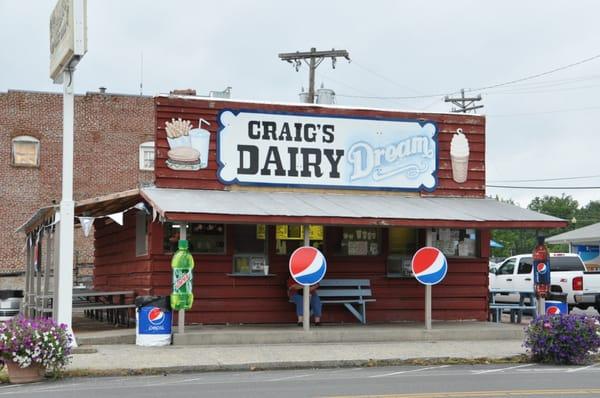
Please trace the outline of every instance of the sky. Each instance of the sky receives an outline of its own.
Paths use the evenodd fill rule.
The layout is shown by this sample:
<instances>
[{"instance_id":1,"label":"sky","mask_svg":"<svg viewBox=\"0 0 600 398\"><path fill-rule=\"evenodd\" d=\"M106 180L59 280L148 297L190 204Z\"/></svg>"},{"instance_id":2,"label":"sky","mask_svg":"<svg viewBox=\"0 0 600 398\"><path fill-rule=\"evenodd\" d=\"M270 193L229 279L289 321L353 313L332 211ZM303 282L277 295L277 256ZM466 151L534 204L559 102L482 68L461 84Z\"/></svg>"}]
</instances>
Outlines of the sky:
<instances>
[{"instance_id":1,"label":"sky","mask_svg":"<svg viewBox=\"0 0 600 398\"><path fill-rule=\"evenodd\" d=\"M352 62L339 59L334 70L326 60L317 68L316 83L336 91L338 105L423 111L448 112L452 106L443 101L445 95L467 88L469 96L481 94L484 108L476 112L486 115L486 176L488 184L546 187L589 186L600 187L600 168L597 156L600 146L599 121L600 62L599 25L600 1L519 1L415 0L393 1L317 0L194 1L88 0L88 52L76 69L75 92L97 91L103 85L111 93L138 94L143 81L143 94L152 95L190 87L203 94L231 86L233 99L295 102L302 87L308 87L308 69L303 65L299 72L278 58L278 53L310 50L346 49ZM49 78L49 17L56 0L0 0L0 92L11 90L62 91ZM536 196L568 194L584 206L591 200L600 200L600 190L571 190L487 188L487 195L513 199L524 207ZM539 75L543 76L493 88L482 88ZM517 180L535 180L530 182L511 182ZM555 181L538 180L568 178ZM423 98L397 99L418 96Z\"/></svg>"}]
</instances>

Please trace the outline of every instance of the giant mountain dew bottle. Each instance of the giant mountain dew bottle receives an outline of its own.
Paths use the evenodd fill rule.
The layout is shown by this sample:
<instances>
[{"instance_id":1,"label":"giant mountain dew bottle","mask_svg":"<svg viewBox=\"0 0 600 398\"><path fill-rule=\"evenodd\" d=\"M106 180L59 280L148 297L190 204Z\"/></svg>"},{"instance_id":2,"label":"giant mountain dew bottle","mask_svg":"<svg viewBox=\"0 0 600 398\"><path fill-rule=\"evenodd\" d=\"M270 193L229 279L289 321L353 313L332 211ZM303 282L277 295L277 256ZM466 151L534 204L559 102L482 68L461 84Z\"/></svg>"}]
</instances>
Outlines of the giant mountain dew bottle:
<instances>
[{"instance_id":1,"label":"giant mountain dew bottle","mask_svg":"<svg viewBox=\"0 0 600 398\"><path fill-rule=\"evenodd\" d=\"M194 300L192 290L192 277L194 265L194 261L192 256L188 250L188 240L179 240L178 245L178 249L173 256L171 262L171 266L173 270L173 276L172 281L173 287L173 291L170 297L171 308L174 310L187 310L191 308Z\"/></svg>"}]
</instances>

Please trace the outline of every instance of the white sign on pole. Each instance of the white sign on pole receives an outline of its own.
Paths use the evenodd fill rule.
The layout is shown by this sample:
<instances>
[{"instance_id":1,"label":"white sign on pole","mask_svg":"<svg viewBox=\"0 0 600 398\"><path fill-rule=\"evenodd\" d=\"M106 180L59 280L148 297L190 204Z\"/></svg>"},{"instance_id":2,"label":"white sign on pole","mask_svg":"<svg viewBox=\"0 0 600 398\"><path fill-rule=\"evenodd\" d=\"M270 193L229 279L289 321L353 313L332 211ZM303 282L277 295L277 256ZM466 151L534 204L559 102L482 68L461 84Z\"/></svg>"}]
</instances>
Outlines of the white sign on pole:
<instances>
[{"instance_id":1,"label":"white sign on pole","mask_svg":"<svg viewBox=\"0 0 600 398\"><path fill-rule=\"evenodd\" d=\"M59 0L56 5L50 17L50 78L57 84L62 83L62 76L65 69L75 67L81 58L87 51L87 0Z\"/></svg>"},{"instance_id":2,"label":"white sign on pole","mask_svg":"<svg viewBox=\"0 0 600 398\"><path fill-rule=\"evenodd\" d=\"M249 111L223 110L219 116L219 129L217 143L218 178L225 184L301 186L331 188L410 190L415 191L436 189L438 166L438 148L437 128L434 122L414 119L378 119L362 117L314 115Z\"/></svg>"},{"instance_id":3,"label":"white sign on pole","mask_svg":"<svg viewBox=\"0 0 600 398\"><path fill-rule=\"evenodd\" d=\"M72 345L77 346L72 330L72 298L73 276L74 228L73 173L74 131L74 68L87 50L86 25L86 0L58 0L50 19L50 76L55 83L63 83L63 135L62 168L62 195L60 205L61 214L58 255L59 259L58 270L55 274L55 314L57 322L66 324L70 333L73 337Z\"/></svg>"}]
</instances>

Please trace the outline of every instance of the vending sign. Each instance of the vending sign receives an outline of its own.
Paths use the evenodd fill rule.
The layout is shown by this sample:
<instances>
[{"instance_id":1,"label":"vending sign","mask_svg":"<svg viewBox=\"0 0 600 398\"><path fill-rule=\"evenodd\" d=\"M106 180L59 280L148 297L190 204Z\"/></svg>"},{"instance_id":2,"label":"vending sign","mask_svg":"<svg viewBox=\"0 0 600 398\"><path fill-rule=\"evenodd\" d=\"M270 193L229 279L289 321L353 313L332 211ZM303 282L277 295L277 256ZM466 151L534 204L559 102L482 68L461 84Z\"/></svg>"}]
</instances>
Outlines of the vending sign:
<instances>
[{"instance_id":1,"label":"vending sign","mask_svg":"<svg viewBox=\"0 0 600 398\"><path fill-rule=\"evenodd\" d=\"M331 188L408 190L416 191L434 191L437 185L438 159L437 127L434 122L422 120L380 119L284 113L266 113L254 111L222 110L219 115L219 127L217 141L218 178L223 184L296 186Z\"/></svg>"}]
</instances>

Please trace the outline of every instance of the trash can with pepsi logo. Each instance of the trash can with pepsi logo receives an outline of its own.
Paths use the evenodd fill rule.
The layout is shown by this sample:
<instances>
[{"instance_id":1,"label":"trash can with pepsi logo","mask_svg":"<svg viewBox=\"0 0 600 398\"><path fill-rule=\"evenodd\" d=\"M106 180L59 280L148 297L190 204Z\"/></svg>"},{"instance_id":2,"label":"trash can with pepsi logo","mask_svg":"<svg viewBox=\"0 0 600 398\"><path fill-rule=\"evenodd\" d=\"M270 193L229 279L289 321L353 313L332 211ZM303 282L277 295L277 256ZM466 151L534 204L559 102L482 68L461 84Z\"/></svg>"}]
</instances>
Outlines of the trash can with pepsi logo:
<instances>
[{"instance_id":1,"label":"trash can with pepsi logo","mask_svg":"<svg viewBox=\"0 0 600 398\"><path fill-rule=\"evenodd\" d=\"M138 296L135 301L136 307L136 345L145 346L163 346L170 345L172 340L172 315L169 296Z\"/></svg>"},{"instance_id":2,"label":"trash can with pepsi logo","mask_svg":"<svg viewBox=\"0 0 600 398\"><path fill-rule=\"evenodd\" d=\"M568 306L566 302L559 301L555 300L546 300L545 303L545 314L548 315L555 315L568 314Z\"/></svg>"}]
</instances>

